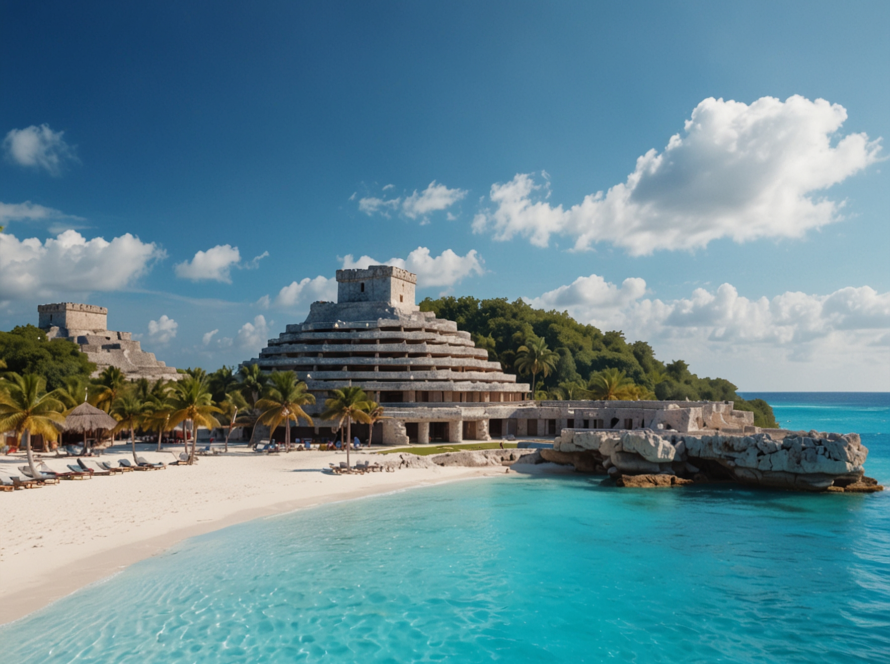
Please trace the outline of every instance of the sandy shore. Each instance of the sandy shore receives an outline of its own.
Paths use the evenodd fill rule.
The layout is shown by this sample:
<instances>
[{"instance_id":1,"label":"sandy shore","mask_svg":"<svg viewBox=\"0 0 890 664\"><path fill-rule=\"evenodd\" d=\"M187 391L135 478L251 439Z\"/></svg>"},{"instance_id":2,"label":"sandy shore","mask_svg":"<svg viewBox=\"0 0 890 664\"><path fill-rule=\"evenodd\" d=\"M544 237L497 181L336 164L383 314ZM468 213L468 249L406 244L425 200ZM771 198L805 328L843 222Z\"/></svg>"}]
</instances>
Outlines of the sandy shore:
<instances>
[{"instance_id":1,"label":"sandy shore","mask_svg":"<svg viewBox=\"0 0 890 664\"><path fill-rule=\"evenodd\" d=\"M121 571L126 566L160 552L183 539L256 518L327 503L456 480L505 474L502 468L458 468L404 469L391 473L382 472L360 475L338 476L322 472L332 462L345 461L345 453L323 452L297 452L268 456L240 450L221 456L201 457L198 464L148 472L132 472L0 494L4 514L0 540L0 624L18 619L84 586ZM18 456L0 458L0 472L22 476L17 467L27 462ZM102 456L102 460L132 458L120 446ZM173 461L170 453L139 452L150 461ZM45 460L52 469L64 471L69 460L49 458ZM369 455L352 453L353 461Z\"/></svg>"}]
</instances>

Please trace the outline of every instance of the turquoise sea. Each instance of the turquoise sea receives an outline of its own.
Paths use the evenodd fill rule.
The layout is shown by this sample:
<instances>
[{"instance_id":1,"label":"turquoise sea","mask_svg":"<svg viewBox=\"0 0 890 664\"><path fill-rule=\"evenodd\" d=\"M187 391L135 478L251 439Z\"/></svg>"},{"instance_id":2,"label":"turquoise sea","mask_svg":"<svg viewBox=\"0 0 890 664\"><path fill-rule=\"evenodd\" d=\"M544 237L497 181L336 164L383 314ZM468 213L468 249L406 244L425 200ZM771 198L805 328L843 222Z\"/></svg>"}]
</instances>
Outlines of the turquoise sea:
<instances>
[{"instance_id":1,"label":"turquoise sea","mask_svg":"<svg viewBox=\"0 0 890 664\"><path fill-rule=\"evenodd\" d=\"M819 495L708 486L669 490L621 490L600 486L600 478L573 476L509 478L459 483L322 507L236 526L190 540L0 630L0 662L612 662L890 662L890 492L873 495ZM890 484L890 394L746 394L767 397L784 427L859 432L869 449L868 474Z\"/></svg>"}]
</instances>

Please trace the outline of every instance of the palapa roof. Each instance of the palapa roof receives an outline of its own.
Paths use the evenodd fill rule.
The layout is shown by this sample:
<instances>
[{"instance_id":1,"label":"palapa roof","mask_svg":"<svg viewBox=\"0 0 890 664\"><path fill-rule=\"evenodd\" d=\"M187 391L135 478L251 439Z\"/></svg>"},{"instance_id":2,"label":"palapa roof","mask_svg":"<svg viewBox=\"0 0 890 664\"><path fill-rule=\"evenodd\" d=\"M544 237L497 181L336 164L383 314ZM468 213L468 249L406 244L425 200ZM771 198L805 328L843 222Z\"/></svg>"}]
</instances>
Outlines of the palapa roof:
<instances>
[{"instance_id":1,"label":"palapa roof","mask_svg":"<svg viewBox=\"0 0 890 664\"><path fill-rule=\"evenodd\" d=\"M94 431L102 429L112 430L117 424L117 421L112 417L103 411L85 402L72 410L67 416L63 427L65 431L81 432Z\"/></svg>"}]
</instances>

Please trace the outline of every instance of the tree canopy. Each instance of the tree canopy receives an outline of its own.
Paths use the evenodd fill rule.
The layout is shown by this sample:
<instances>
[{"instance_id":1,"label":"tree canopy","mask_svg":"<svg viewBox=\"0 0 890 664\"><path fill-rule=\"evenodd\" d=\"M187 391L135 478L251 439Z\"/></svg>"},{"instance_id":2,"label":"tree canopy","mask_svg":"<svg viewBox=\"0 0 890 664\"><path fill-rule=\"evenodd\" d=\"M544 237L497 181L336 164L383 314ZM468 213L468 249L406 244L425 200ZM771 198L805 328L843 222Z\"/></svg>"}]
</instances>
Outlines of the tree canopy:
<instances>
[{"instance_id":1,"label":"tree canopy","mask_svg":"<svg viewBox=\"0 0 890 664\"><path fill-rule=\"evenodd\" d=\"M45 378L47 390L51 391L63 387L67 378L80 377L86 382L96 367L75 343L61 339L48 340L44 331L32 325L18 326L7 332L0 332L0 360L5 361L7 370L20 374L35 374Z\"/></svg>"},{"instance_id":2,"label":"tree canopy","mask_svg":"<svg viewBox=\"0 0 890 664\"><path fill-rule=\"evenodd\" d=\"M737 395L735 385L723 378L701 378L691 372L686 362L680 359L665 363L657 358L651 346L644 341L627 342L622 331L603 332L594 326L579 323L566 312L537 310L521 300L510 302L505 298L479 300L472 297L455 297L449 296L436 299L426 298L419 305L421 311L433 311L437 317L455 321L459 329L469 332L477 346L488 351L490 360L499 361L506 372L517 374L522 365L520 349L536 339L542 339L558 356L552 370L540 379L537 391L545 390L553 399L578 392L579 385L601 384L606 377L614 378L618 372L624 372L625 382L623 393L639 399L641 395L654 394L658 400L691 400L734 401L736 409L754 412L756 426L777 427L770 405L760 399L746 401ZM628 389L632 384L638 390Z\"/></svg>"}]
</instances>

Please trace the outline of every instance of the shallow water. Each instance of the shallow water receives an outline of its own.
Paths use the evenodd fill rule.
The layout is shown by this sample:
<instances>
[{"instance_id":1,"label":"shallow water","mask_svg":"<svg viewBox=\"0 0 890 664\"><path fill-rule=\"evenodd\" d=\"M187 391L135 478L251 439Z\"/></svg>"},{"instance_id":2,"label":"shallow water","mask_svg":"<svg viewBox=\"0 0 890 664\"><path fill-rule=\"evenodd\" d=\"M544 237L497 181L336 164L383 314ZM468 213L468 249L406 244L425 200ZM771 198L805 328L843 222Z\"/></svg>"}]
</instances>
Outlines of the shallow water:
<instances>
[{"instance_id":1,"label":"shallow water","mask_svg":"<svg viewBox=\"0 0 890 664\"><path fill-rule=\"evenodd\" d=\"M244 524L193 539L0 630L0 662L291 662L521 661L720 662L890 662L890 492L876 495L815 495L735 488L696 487L673 490L620 490L600 486L600 479L571 476L468 482L343 503ZM845 404L822 394L820 407L807 395L787 399L769 395L783 426L860 432L870 451L868 474L890 481L890 394Z\"/></svg>"}]
</instances>

